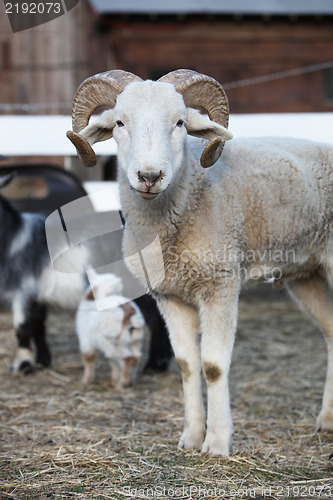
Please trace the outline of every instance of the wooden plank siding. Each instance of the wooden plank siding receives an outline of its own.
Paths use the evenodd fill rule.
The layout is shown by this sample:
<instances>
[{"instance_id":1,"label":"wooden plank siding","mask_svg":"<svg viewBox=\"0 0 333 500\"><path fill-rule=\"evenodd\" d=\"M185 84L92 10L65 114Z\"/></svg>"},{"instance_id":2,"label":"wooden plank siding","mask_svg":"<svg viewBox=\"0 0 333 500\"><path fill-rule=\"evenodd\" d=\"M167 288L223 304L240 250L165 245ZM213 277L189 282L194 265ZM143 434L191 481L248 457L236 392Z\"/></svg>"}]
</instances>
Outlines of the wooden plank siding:
<instances>
[{"instance_id":1,"label":"wooden plank siding","mask_svg":"<svg viewBox=\"0 0 333 500\"><path fill-rule=\"evenodd\" d=\"M191 20L183 22L165 23L110 21L110 45L115 53L117 66L138 74L144 78L157 77L166 71L182 67L194 69L212 76L222 83L226 83L273 73L333 60L333 22L331 18L299 20L291 23L288 19L278 19L265 22L261 19L244 18L240 23L232 19L214 20L205 19L199 20ZM324 71L319 71L278 80L239 88L229 89L228 94L232 112L241 113L264 112L333 111L333 101L324 97Z\"/></svg>"},{"instance_id":2,"label":"wooden plank siding","mask_svg":"<svg viewBox=\"0 0 333 500\"><path fill-rule=\"evenodd\" d=\"M262 18L245 16L237 20L232 17L189 16L181 20L175 16L157 17L154 21L147 16L136 17L129 15L126 19L119 16L102 16L92 10L87 0L81 0L75 8L61 17L44 25L13 34L4 10L4 4L0 2L0 103L50 104L53 108L26 111L32 113L69 113L72 99L77 86L89 75L109 69L120 68L133 72L144 78L157 78L165 72L178 68L191 68L212 76L222 83L226 83L333 60L333 17L287 19L272 17L269 21ZM333 111L333 98L325 98L327 87L323 70L274 81L227 90L232 113L266 112ZM68 103L68 108L56 107Z\"/></svg>"},{"instance_id":3,"label":"wooden plank siding","mask_svg":"<svg viewBox=\"0 0 333 500\"><path fill-rule=\"evenodd\" d=\"M13 34L2 2L0 6L0 67L1 71L0 86L0 102L7 104L50 104L51 108L26 111L35 114L43 114L70 113L72 99L77 87L91 72L89 41L91 34L91 13L87 3L83 0L74 9L62 16L48 23ZM26 113L18 110L11 113ZM9 113L0 109L0 113ZM68 102L67 108L62 107Z\"/></svg>"}]
</instances>

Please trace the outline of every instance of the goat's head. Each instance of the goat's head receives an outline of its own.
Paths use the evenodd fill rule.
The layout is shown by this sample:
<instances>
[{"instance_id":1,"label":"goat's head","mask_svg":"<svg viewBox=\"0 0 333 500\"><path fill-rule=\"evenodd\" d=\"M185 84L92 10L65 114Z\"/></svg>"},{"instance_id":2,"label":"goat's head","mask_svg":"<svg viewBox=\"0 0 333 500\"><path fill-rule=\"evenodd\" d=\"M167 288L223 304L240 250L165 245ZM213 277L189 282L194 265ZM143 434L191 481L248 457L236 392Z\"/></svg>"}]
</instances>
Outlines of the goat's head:
<instances>
[{"instance_id":1,"label":"goat's head","mask_svg":"<svg viewBox=\"0 0 333 500\"><path fill-rule=\"evenodd\" d=\"M90 287L86 290L85 297L86 300L100 299L114 295L121 294L123 290L123 287L121 278L111 273L97 274L92 268L88 272Z\"/></svg>"},{"instance_id":2,"label":"goat's head","mask_svg":"<svg viewBox=\"0 0 333 500\"><path fill-rule=\"evenodd\" d=\"M137 191L143 198L154 198L169 185L173 176L182 164L187 134L210 140L201 155L201 165L206 168L214 164L222 152L224 141L232 138L231 133L227 130L229 113L227 98L221 85L214 79L191 70L178 70L167 74L155 82L149 80L145 81L130 73L119 70L115 70L96 75L84 81L77 91L73 105L73 130L66 134L76 147L86 166L93 166L97 161L91 145L109 138L113 135L118 145L118 157L120 168L125 169L131 187ZM107 105L111 109L106 111L90 125L89 120L96 108ZM201 107L207 112L208 116L203 115L195 107Z\"/></svg>"}]
</instances>

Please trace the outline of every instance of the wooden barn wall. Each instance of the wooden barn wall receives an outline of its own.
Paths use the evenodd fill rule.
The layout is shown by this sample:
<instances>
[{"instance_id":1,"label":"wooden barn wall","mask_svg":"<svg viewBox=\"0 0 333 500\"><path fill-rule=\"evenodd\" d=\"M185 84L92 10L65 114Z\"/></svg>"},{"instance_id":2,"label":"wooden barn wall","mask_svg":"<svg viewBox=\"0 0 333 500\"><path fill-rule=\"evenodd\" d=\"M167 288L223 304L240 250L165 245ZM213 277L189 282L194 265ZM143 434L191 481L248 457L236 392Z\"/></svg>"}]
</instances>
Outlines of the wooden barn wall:
<instances>
[{"instance_id":1,"label":"wooden barn wall","mask_svg":"<svg viewBox=\"0 0 333 500\"><path fill-rule=\"evenodd\" d=\"M91 37L91 24L88 5L82 0L73 10L57 19L40 26L13 34L7 17L4 12L3 2L0 6L0 61L1 74L0 83L0 99L2 103L14 104L18 103L29 104L51 104L51 108L39 108L28 111L34 114L43 113L69 113L71 104L75 90L82 80L91 74L91 64L88 44ZM68 102L67 108L62 106ZM22 110L15 111L21 114Z\"/></svg>"},{"instance_id":2,"label":"wooden barn wall","mask_svg":"<svg viewBox=\"0 0 333 500\"><path fill-rule=\"evenodd\" d=\"M319 20L314 19L301 21L273 20L266 22L260 19L245 19L241 21L227 20L196 20L181 22L155 23L111 21L109 56L116 62L116 66L138 74L144 78L155 78L167 71L178 68L190 68L211 75L222 83L226 83L333 60L333 22L331 18ZM333 99L324 99L324 75L322 70L285 79L228 90L231 111L236 113L273 112L333 111Z\"/></svg>"},{"instance_id":3,"label":"wooden barn wall","mask_svg":"<svg viewBox=\"0 0 333 500\"><path fill-rule=\"evenodd\" d=\"M109 17L98 17L90 8L87 0L81 0L73 10L56 20L36 28L13 34L4 11L4 4L0 2L0 102L9 104L24 103L68 104L68 108L34 109L30 113L68 113L75 90L86 77L94 73L118 67L136 73L145 78L156 78L170 70L183 67L194 69L213 76L220 82L225 83L333 60L333 18L301 20L272 20L265 22L261 19L244 18L244 20L196 18L176 22L144 21L136 22L131 18L125 22ZM228 90L231 112L248 112L333 111L333 99L324 97L324 71L318 71L280 80Z\"/></svg>"}]
</instances>

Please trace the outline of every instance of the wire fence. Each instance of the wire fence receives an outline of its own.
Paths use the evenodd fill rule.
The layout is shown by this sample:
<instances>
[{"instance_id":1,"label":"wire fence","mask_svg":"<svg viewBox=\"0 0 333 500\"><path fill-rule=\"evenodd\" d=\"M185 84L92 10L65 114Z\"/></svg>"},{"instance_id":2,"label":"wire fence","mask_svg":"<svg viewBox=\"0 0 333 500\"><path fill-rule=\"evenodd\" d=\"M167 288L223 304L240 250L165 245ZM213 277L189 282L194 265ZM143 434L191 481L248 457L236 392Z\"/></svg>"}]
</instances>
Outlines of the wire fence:
<instances>
[{"instance_id":1,"label":"wire fence","mask_svg":"<svg viewBox=\"0 0 333 500\"><path fill-rule=\"evenodd\" d=\"M259 84L296 76L313 72L320 71L327 69L333 68L333 61L327 61L329 62L320 63L307 66L273 73L256 77L241 80L230 82L223 84L224 89L228 90L230 89L252 85Z\"/></svg>"}]
</instances>

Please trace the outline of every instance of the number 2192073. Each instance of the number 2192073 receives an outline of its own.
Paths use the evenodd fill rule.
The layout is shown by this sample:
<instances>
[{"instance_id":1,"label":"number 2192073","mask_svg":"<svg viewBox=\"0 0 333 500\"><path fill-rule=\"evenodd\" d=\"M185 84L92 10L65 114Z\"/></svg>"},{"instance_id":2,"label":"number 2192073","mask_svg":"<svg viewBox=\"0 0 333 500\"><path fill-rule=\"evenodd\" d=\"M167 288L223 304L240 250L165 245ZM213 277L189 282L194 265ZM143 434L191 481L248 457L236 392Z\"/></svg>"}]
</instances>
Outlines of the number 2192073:
<instances>
[{"instance_id":1,"label":"number 2192073","mask_svg":"<svg viewBox=\"0 0 333 500\"><path fill-rule=\"evenodd\" d=\"M59 2L55 3L51 2L39 3L30 3L26 2L20 3L11 3L9 2L5 4L6 14L48 14L52 13L54 14L58 14L62 13L61 5Z\"/></svg>"}]
</instances>

